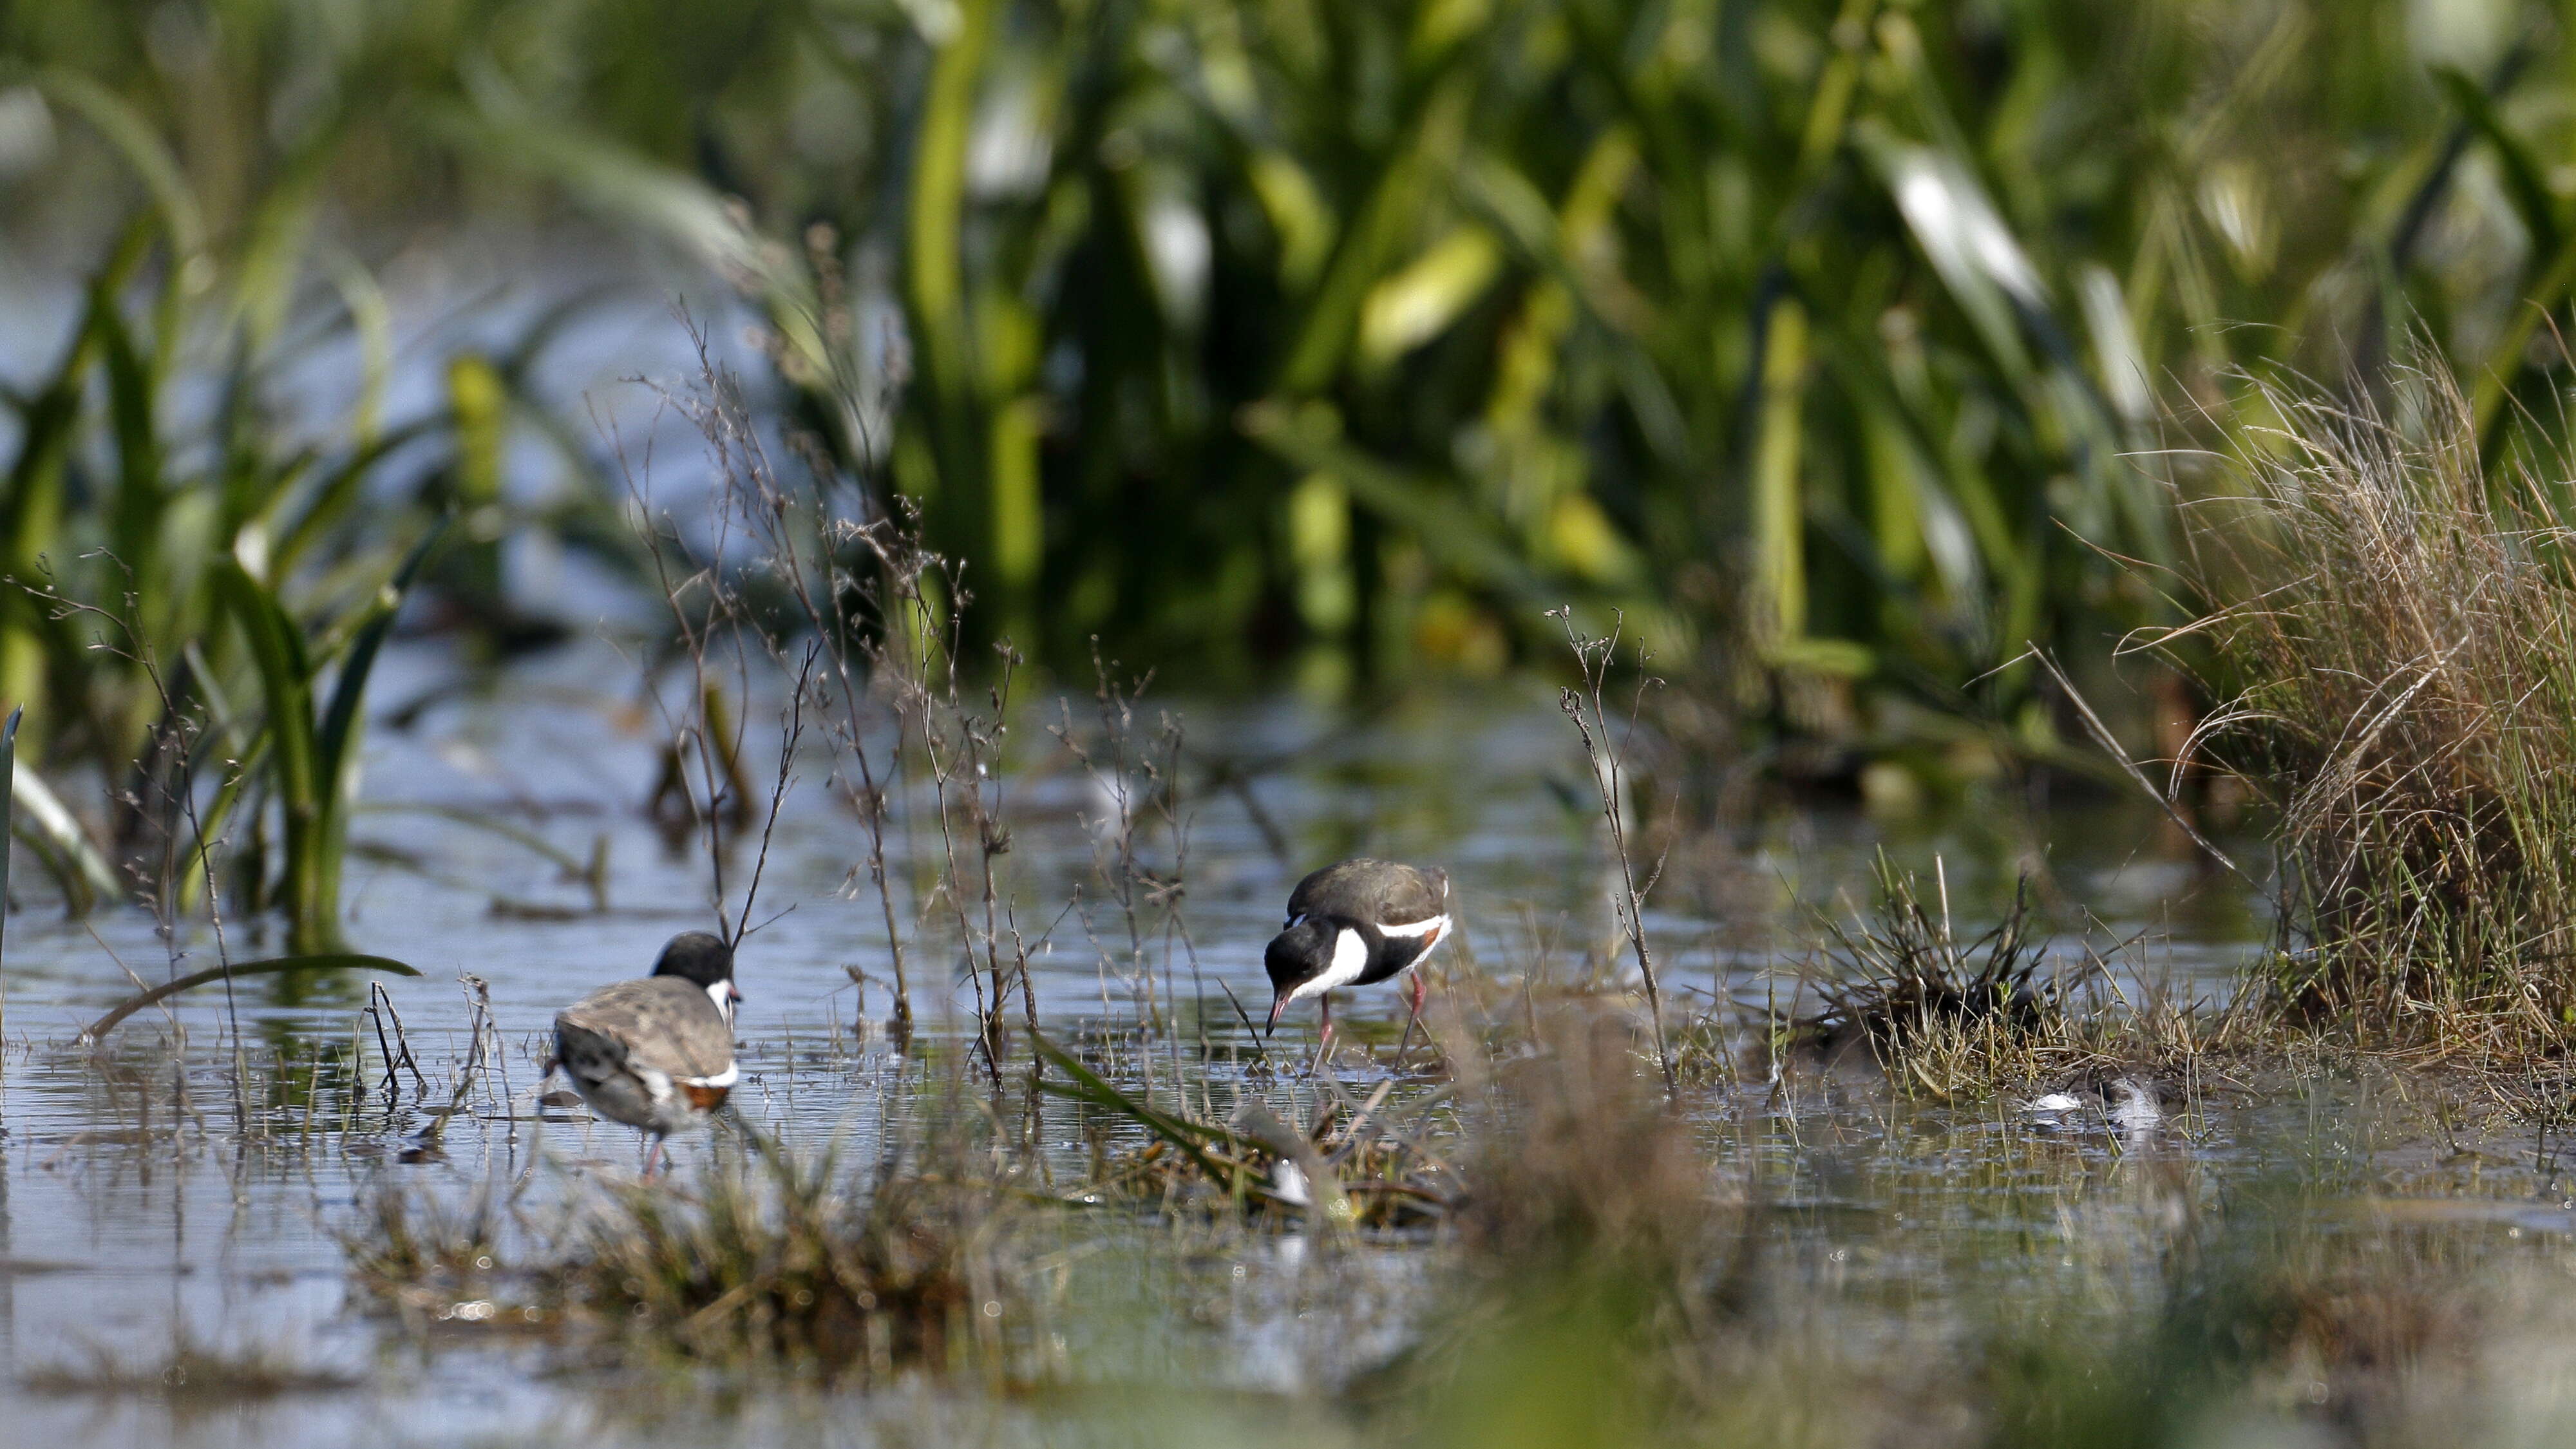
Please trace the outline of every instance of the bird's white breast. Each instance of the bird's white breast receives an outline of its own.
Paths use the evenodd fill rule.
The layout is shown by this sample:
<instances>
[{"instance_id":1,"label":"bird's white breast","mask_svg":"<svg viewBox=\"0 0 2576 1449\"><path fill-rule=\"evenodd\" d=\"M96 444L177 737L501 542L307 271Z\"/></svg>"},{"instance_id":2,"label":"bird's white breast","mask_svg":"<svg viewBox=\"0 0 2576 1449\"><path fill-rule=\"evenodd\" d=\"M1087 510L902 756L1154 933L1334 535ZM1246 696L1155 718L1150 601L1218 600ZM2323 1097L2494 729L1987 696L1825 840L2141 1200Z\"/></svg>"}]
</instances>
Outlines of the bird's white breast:
<instances>
[{"instance_id":1,"label":"bird's white breast","mask_svg":"<svg viewBox=\"0 0 2576 1449\"><path fill-rule=\"evenodd\" d=\"M1298 986L1291 996L1292 1000L1317 996L1357 980L1368 964L1369 952L1366 942L1356 930L1346 927L1338 930L1332 961L1325 971Z\"/></svg>"}]
</instances>

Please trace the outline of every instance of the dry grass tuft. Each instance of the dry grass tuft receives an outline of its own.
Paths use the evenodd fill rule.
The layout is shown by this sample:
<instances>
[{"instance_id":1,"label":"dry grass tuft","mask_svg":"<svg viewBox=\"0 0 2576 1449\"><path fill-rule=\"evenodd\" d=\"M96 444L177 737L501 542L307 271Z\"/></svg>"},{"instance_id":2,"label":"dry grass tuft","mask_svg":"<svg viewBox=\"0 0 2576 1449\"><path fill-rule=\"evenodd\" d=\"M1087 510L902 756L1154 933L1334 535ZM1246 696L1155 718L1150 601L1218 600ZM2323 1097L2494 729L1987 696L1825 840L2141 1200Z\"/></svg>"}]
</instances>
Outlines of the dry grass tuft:
<instances>
[{"instance_id":1,"label":"dry grass tuft","mask_svg":"<svg viewBox=\"0 0 2576 1449\"><path fill-rule=\"evenodd\" d=\"M2576 931L2576 569L2558 485L2521 456L2483 465L2472 409L2445 372L2402 377L2388 409L2256 381L2253 391L2274 426L2235 426L2225 470L2239 488L2189 505L2189 581L2210 604L2206 618L2155 641L2174 653L2207 647L2228 703L2199 726L2185 757L2209 750L2278 806L2289 925L2313 944L2280 957L2281 996L2315 1016L2419 1034L2430 1023L2470 1048L2510 1051L2560 1039L2576 1005L2565 965Z\"/></svg>"},{"instance_id":2,"label":"dry grass tuft","mask_svg":"<svg viewBox=\"0 0 2576 1449\"><path fill-rule=\"evenodd\" d=\"M2026 879L2017 887L2013 909L1987 933L1963 944L1953 930L1945 886L1929 908L1920 897L1920 883L1909 873L1898 871L1881 855L1876 866L1877 899L1872 915L1850 927L1825 919L1835 945L1818 988L1824 1006L1791 1026L1791 1043L1830 1052L1864 1046L1901 1081L1918 1078L1922 1062L1968 1055L1990 1057L2063 1029L2066 982L2040 979L2045 944L2033 938Z\"/></svg>"},{"instance_id":3,"label":"dry grass tuft","mask_svg":"<svg viewBox=\"0 0 2576 1449\"><path fill-rule=\"evenodd\" d=\"M460 1200L415 1190L403 1178L384 1178L363 1198L359 1215L341 1228L338 1237L356 1287L370 1304L393 1311L418 1330L435 1323L525 1323L544 1316L530 1307L514 1306L505 1313L494 1306L494 1285L502 1273L502 1247L505 1211L487 1185Z\"/></svg>"},{"instance_id":4,"label":"dry grass tuft","mask_svg":"<svg viewBox=\"0 0 2576 1449\"><path fill-rule=\"evenodd\" d=\"M541 1241L495 1206L488 1191L460 1204L389 1183L342 1237L356 1282L367 1297L421 1330L541 1329L559 1334L596 1356L638 1362L674 1356L694 1362L836 1375L958 1365L1004 1343L1020 1301L1003 1269L1007 1226L1000 1189L973 1183L967 1173L907 1174L892 1157L870 1178L850 1173L832 1152L805 1157L764 1142L749 1163L727 1153L690 1184L572 1181L555 1230Z\"/></svg>"},{"instance_id":5,"label":"dry grass tuft","mask_svg":"<svg viewBox=\"0 0 2576 1449\"><path fill-rule=\"evenodd\" d=\"M756 1167L731 1162L711 1166L688 1195L650 1184L618 1187L583 1209L559 1258L541 1272L568 1315L619 1348L648 1354L668 1350L703 1361L771 1363L799 1370L888 1372L905 1365L957 1366L971 1350L1001 1345L1006 1304L1015 1302L1003 1272L998 1196L981 1188L883 1170L864 1192L827 1152L805 1161L773 1145L762 1150Z\"/></svg>"},{"instance_id":6,"label":"dry grass tuft","mask_svg":"<svg viewBox=\"0 0 2576 1449\"><path fill-rule=\"evenodd\" d=\"M1587 1272L1616 1267L1656 1281L1659 1290L1680 1293L1708 1261L1706 1237L1717 1207L1711 1166L1647 1077L1657 1064L1640 1050L1631 1018L1584 1003L1571 1003L1539 1021L1535 1053L1500 1065L1492 1081L1469 1172L1475 1185L1458 1215L1459 1234L1476 1259L1512 1276L1544 1271L1552 1265Z\"/></svg>"},{"instance_id":7,"label":"dry grass tuft","mask_svg":"<svg viewBox=\"0 0 2576 1449\"><path fill-rule=\"evenodd\" d=\"M1729 1192L1663 1092L1652 1038L1630 1014L1572 1002L1534 1022L1534 1052L1504 1063L1474 1086L1472 1191L1456 1218L1460 1252L1445 1309L1431 1318L1431 1337L1378 1384L1419 1443L1642 1443L1701 1404L1708 1345L1741 1307L1754 1239L1740 1198Z\"/></svg>"},{"instance_id":8,"label":"dry grass tuft","mask_svg":"<svg viewBox=\"0 0 2576 1449\"><path fill-rule=\"evenodd\" d=\"M203 1342L183 1327L176 1332L168 1355L156 1361L138 1362L102 1348L90 1348L83 1363L44 1366L24 1374L20 1383L31 1393L53 1396L146 1396L161 1399L177 1408L212 1409L294 1395L340 1392L358 1387L359 1381L349 1375L292 1363L262 1345L225 1349Z\"/></svg>"}]
</instances>

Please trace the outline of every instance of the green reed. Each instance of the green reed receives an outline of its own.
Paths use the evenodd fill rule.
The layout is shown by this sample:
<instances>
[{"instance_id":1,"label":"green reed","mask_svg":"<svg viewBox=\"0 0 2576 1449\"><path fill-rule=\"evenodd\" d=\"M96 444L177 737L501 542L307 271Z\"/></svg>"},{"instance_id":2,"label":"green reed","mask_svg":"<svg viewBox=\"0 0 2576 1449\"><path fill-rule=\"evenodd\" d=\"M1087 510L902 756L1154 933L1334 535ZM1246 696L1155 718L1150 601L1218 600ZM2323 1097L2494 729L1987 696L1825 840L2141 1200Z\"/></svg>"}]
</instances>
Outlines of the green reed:
<instances>
[{"instance_id":1,"label":"green reed","mask_svg":"<svg viewBox=\"0 0 2576 1449\"><path fill-rule=\"evenodd\" d=\"M922 6L668 4L642 27L584 0L476 0L417 13L113 2L0 22L9 71L57 120L53 182L112 172L150 218L110 246L57 365L24 392L0 512L10 575L54 590L0 598L0 696L30 702L29 761L123 774L183 732L134 658L212 698L267 707L218 724L254 798L236 837L285 843L244 880L282 893L313 943L330 889L329 761L299 747L297 661L225 559L272 593L324 673L439 502L474 517L499 507L502 421L532 416L515 361L459 358L442 413L387 431L362 404L311 448L285 442L260 390L304 332L381 333L365 267L315 240L335 215L400 238L423 213L564 201L698 256L756 313L775 386L751 395L831 496L874 518L917 507L924 543L982 597L969 631L1061 666L1101 639L1124 656L1245 671L1288 660L1312 684L1534 660L1548 605L1626 617L1676 683L1660 721L1687 747L1716 751L1759 729L1857 746L1774 756L1782 770L1969 770L1997 749L2056 750L2025 648L2055 645L2088 690L2108 689L2105 640L2182 617L2164 582L2194 479L2154 451L2166 433L2272 417L2260 379L2294 366L2373 385L2410 328L2460 364L2481 471L2550 455L2574 224L2551 160L2570 140L2566 43L2536 5L2501 7L2486 25L2390 0L2091 3L1547 0ZM357 530L348 508L393 449L447 449L447 467L396 529ZM125 660L91 651L62 599L134 616ZM491 530L477 524L435 583L495 591ZM228 405L182 428L169 399L179 379L213 380ZM112 854L131 872L146 825L113 802ZM2168 679L2158 710L2187 732L2199 703Z\"/></svg>"},{"instance_id":2,"label":"green reed","mask_svg":"<svg viewBox=\"0 0 2576 1449\"><path fill-rule=\"evenodd\" d=\"M17 795L29 801L33 841L72 905L130 897L176 911L201 899L209 854L229 846L238 907L281 906L296 954L340 953L339 882L368 679L401 602L426 562L462 463L439 470L414 502L381 512L359 508L397 456L413 464L442 442L461 458L469 451L457 408L386 428L376 416L390 363L381 297L362 267L309 246L314 189L291 174L277 178L230 237L213 237L177 160L142 115L97 87L49 72L39 87L106 138L153 204L111 240L48 370L12 400L19 424L1 468L0 695L26 717ZM347 344L362 362L353 402L318 428L289 423L279 381L320 347Z\"/></svg>"},{"instance_id":3,"label":"green reed","mask_svg":"<svg viewBox=\"0 0 2576 1449\"><path fill-rule=\"evenodd\" d=\"M516 205L489 163L710 261L769 319L782 419L820 441L827 467L889 482L924 508L928 547L972 566L990 621L1042 661L1079 661L1096 633L1133 657L1194 657L1228 668L1296 654L1318 680L1432 664L1477 673L1537 656L1544 606L1624 607L1700 706L1803 734L1902 733L1917 706L2050 736L2026 666L1997 670L2035 639L2091 659L2120 627L2170 620L2156 592L2103 552L2167 562L2173 529L2158 468L2130 462L2176 399L2231 408L2230 367L2382 360L2390 333L2420 321L2479 379L2478 423L2493 435L2553 434L2551 326L2576 277L2576 244L2549 160L2565 146L2571 69L2538 4L2476 17L2380 0L2157 0L2139 5L1548 0L931 6L665 4L644 27L586 0L488 0L311 25L282 9L119 0L0 29L64 110L122 97L145 133L184 136L153 193L250 173L398 226L425 204ZM280 234L250 208L260 189L227 182L201 224L212 235Z\"/></svg>"}]
</instances>

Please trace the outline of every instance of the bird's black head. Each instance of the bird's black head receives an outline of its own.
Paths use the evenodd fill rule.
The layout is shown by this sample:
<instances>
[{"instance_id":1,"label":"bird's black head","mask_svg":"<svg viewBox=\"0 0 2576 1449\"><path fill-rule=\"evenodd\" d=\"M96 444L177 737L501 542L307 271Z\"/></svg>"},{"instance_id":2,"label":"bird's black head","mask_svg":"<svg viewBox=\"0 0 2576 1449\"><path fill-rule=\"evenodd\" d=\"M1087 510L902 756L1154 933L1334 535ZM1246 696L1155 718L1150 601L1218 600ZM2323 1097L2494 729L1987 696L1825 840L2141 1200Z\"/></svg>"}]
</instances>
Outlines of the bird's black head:
<instances>
[{"instance_id":1,"label":"bird's black head","mask_svg":"<svg viewBox=\"0 0 2576 1449\"><path fill-rule=\"evenodd\" d=\"M692 931L676 935L664 947L651 974L658 976L678 976L705 989L730 982L734 973L734 952L720 937L709 933Z\"/></svg>"},{"instance_id":2,"label":"bird's black head","mask_svg":"<svg viewBox=\"0 0 2576 1449\"><path fill-rule=\"evenodd\" d=\"M1274 937L1265 951L1265 966L1275 991L1269 1021L1273 1026L1298 987L1322 975L1331 964L1336 944L1336 930L1331 920L1318 916L1306 916Z\"/></svg>"}]
</instances>

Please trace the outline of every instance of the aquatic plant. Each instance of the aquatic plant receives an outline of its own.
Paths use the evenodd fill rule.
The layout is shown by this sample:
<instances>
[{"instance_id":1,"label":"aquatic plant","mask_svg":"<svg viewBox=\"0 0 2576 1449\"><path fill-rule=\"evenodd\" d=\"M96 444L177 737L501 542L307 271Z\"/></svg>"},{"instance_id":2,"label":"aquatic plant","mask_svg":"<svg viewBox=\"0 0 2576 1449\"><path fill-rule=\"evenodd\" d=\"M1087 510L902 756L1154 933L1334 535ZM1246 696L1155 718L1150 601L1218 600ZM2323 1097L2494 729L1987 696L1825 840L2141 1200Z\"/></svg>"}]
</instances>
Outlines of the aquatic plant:
<instances>
[{"instance_id":1,"label":"aquatic plant","mask_svg":"<svg viewBox=\"0 0 2576 1449\"><path fill-rule=\"evenodd\" d=\"M210 848L246 788L276 804L287 864L277 883L298 951L338 950L337 878L364 683L421 552L397 535L374 537L371 554L346 558L314 591L337 615L319 642L287 610L278 593L334 535L390 442L365 438L333 464L277 447L247 395L217 422L211 474L180 474L177 459L209 457L200 440L168 430L174 349L192 311L177 309L177 281L165 281L158 341L139 340L124 318L126 284L157 233L138 225L122 255L96 280L67 352L27 420L1 502L20 522L1 603L9 621L0 649L10 693L30 707L29 741L38 760L85 763L104 784L121 871L106 878L115 895L186 889L195 872L173 851ZM244 760L204 812L209 835L173 845L185 829L174 791L210 727ZM105 375L116 469L104 479L72 468L90 445L85 399L93 371ZM262 696L266 713L217 716L220 701ZM327 709L315 701L316 676L338 665ZM247 394L257 376L244 365L231 386ZM190 260L173 249L163 263L175 273Z\"/></svg>"},{"instance_id":2,"label":"aquatic plant","mask_svg":"<svg viewBox=\"0 0 2576 1449\"><path fill-rule=\"evenodd\" d=\"M2290 936L2273 969L2280 996L2302 1009L2387 1032L2433 1031L2473 1053L2563 1039L2576 1010L2564 963L2576 943L2576 858L2564 846L2576 827L2576 590L2559 469L2519 453L2498 459L2482 451L2474 408L2445 370L2395 374L2389 400L2257 383L2273 425L2230 429L2185 512L2189 583L2207 611L2188 631L2148 637L2141 646L2207 648L2213 693L2223 700L2176 764L2215 761L2253 783L2277 812Z\"/></svg>"},{"instance_id":3,"label":"aquatic plant","mask_svg":"<svg viewBox=\"0 0 2576 1449\"><path fill-rule=\"evenodd\" d=\"M298 115L288 156L241 174L201 175L190 165L206 136L73 70L9 66L14 102L79 121L58 138L74 156L107 172L89 190L134 213L97 243L57 350L7 398L17 422L0 462L0 698L25 709L20 797L45 806L22 815L70 906L127 898L163 909L202 903L208 854L223 847L235 908L284 907L294 951L340 951L338 881L371 667L414 583L432 583L461 618L502 616L494 549L519 516L501 495L500 459L512 417L531 414L530 368L589 298L551 307L490 356L465 350L447 361L445 392L415 416L389 422L381 415L394 363L391 307L368 266L323 235L324 181L363 122L337 103ZM578 507L551 515L577 543L604 535ZM347 380L346 394L320 406L310 387L318 364ZM430 550L446 516L467 520L451 558Z\"/></svg>"},{"instance_id":4,"label":"aquatic plant","mask_svg":"<svg viewBox=\"0 0 2576 1449\"><path fill-rule=\"evenodd\" d=\"M1100 1151L1092 1176L1064 1196L1080 1203L1122 1202L1207 1211L1293 1214L1328 1231L1349 1227L1403 1227L1438 1222L1453 1209L1463 1189L1455 1175L1419 1146L1430 1124L1421 1107L1407 1108L1399 1121L1387 1102L1395 1081L1385 1080L1364 1102L1351 1100L1325 1078L1319 1091L1330 1094L1310 1131L1298 1131L1258 1099L1244 1099L1223 1123L1208 1122L1187 1109L1158 1109L1115 1086L1073 1053L1040 1036L1033 1039L1037 1055L1058 1074L1041 1083L1047 1094L1089 1106L1099 1115L1089 1130L1116 1123L1147 1133L1146 1143L1114 1155ZM1138 1059L1151 1060L1150 1042Z\"/></svg>"},{"instance_id":5,"label":"aquatic plant","mask_svg":"<svg viewBox=\"0 0 2576 1449\"><path fill-rule=\"evenodd\" d=\"M1422 1343L1373 1379L1371 1399L1417 1442L1464 1445L1653 1442L1689 1419L1691 1358L1740 1308L1756 1244L1742 1193L1713 1170L1643 1055L1636 1023L1627 1014L1577 1000L1534 1020L1532 1048L1467 1080L1470 1190L1454 1218L1457 1245L1438 1314L1426 1321Z\"/></svg>"},{"instance_id":6,"label":"aquatic plant","mask_svg":"<svg viewBox=\"0 0 2576 1449\"><path fill-rule=\"evenodd\" d=\"M898 1152L859 1173L834 1150L805 1154L753 1137L750 1154L720 1153L690 1182L610 1182L583 1174L554 1185L566 1196L536 1222L512 1190L488 1181L461 1198L410 1181L381 1180L339 1230L356 1287L420 1332L547 1332L581 1352L647 1363L675 1356L725 1367L761 1366L841 1376L997 1362L1026 1302L1006 1272L1009 1219L999 1190L954 1171L907 1171Z\"/></svg>"},{"instance_id":7,"label":"aquatic plant","mask_svg":"<svg viewBox=\"0 0 2576 1449\"><path fill-rule=\"evenodd\" d=\"M1877 858L1874 909L1849 927L1829 916L1819 917L1836 948L1814 983L1824 1006L1796 1023L1792 1034L1828 1051L1860 1043L1887 1061L1945 1030L1987 1031L1998 1037L2030 1037L2062 1013L2066 982L2038 976L2047 960L2044 941L2033 941L2027 877L2017 883L2012 907L2002 920L1972 942L1959 940L1950 913L1945 863L1936 860L1937 897L1927 909L1917 877L1892 865L1882 851Z\"/></svg>"},{"instance_id":8,"label":"aquatic plant","mask_svg":"<svg viewBox=\"0 0 2576 1449\"><path fill-rule=\"evenodd\" d=\"M44 1364L22 1372L17 1382L30 1393L49 1396L143 1396L161 1400L179 1410L198 1411L263 1402L287 1396L344 1392L358 1388L362 1381L352 1373L302 1364L263 1343L224 1348L183 1328L175 1332L167 1353L155 1359L138 1359L93 1345L81 1359Z\"/></svg>"},{"instance_id":9,"label":"aquatic plant","mask_svg":"<svg viewBox=\"0 0 2576 1449\"><path fill-rule=\"evenodd\" d=\"M1477 672L1538 655L1546 604L1624 605L1704 714L1848 736L1910 704L2044 733L2026 666L1981 679L2035 639L2089 652L2101 625L2156 619L2161 603L2100 549L2168 559L2171 524L2156 482L2117 456L2149 440L2163 395L2228 404L2227 366L2321 356L2350 338L2366 367L2414 314L2476 370L2481 427L2549 434L2551 409L2516 410L2556 370L2541 317L2576 285L2563 203L2546 184L2569 78L2558 35L2385 1L2092 4L1846 6L1782 0L1719 8L1560 0L1494 6L1195 3L1073 14L988 0L937 11L680 0L656 27L616 26L585 0L492 0L312 27L286 10L207 16L115 0L0 31L56 108L126 104L141 134L188 135L157 180L206 190L211 235L255 234L259 192L216 191L227 158L390 224L464 196L504 198L488 159L619 223L674 238L739 285L771 333L780 418L843 474L886 475L921 506L928 547L972 565L1002 634L1042 661L1079 661L1096 633L1127 657L1264 658L1307 647L1394 675L1418 657Z\"/></svg>"},{"instance_id":10,"label":"aquatic plant","mask_svg":"<svg viewBox=\"0 0 2576 1449\"><path fill-rule=\"evenodd\" d=\"M999 1346L1021 1304L1003 1269L996 1204L990 1194L967 1183L912 1176L887 1164L867 1182L854 1182L834 1153L797 1157L771 1144L751 1169L738 1163L710 1166L687 1199L650 1185L616 1189L587 1205L562 1256L544 1268L544 1278L569 1311L644 1352L664 1348L718 1361L764 1360L828 1371L889 1372L900 1365L959 1366L974 1350Z\"/></svg>"}]
</instances>

